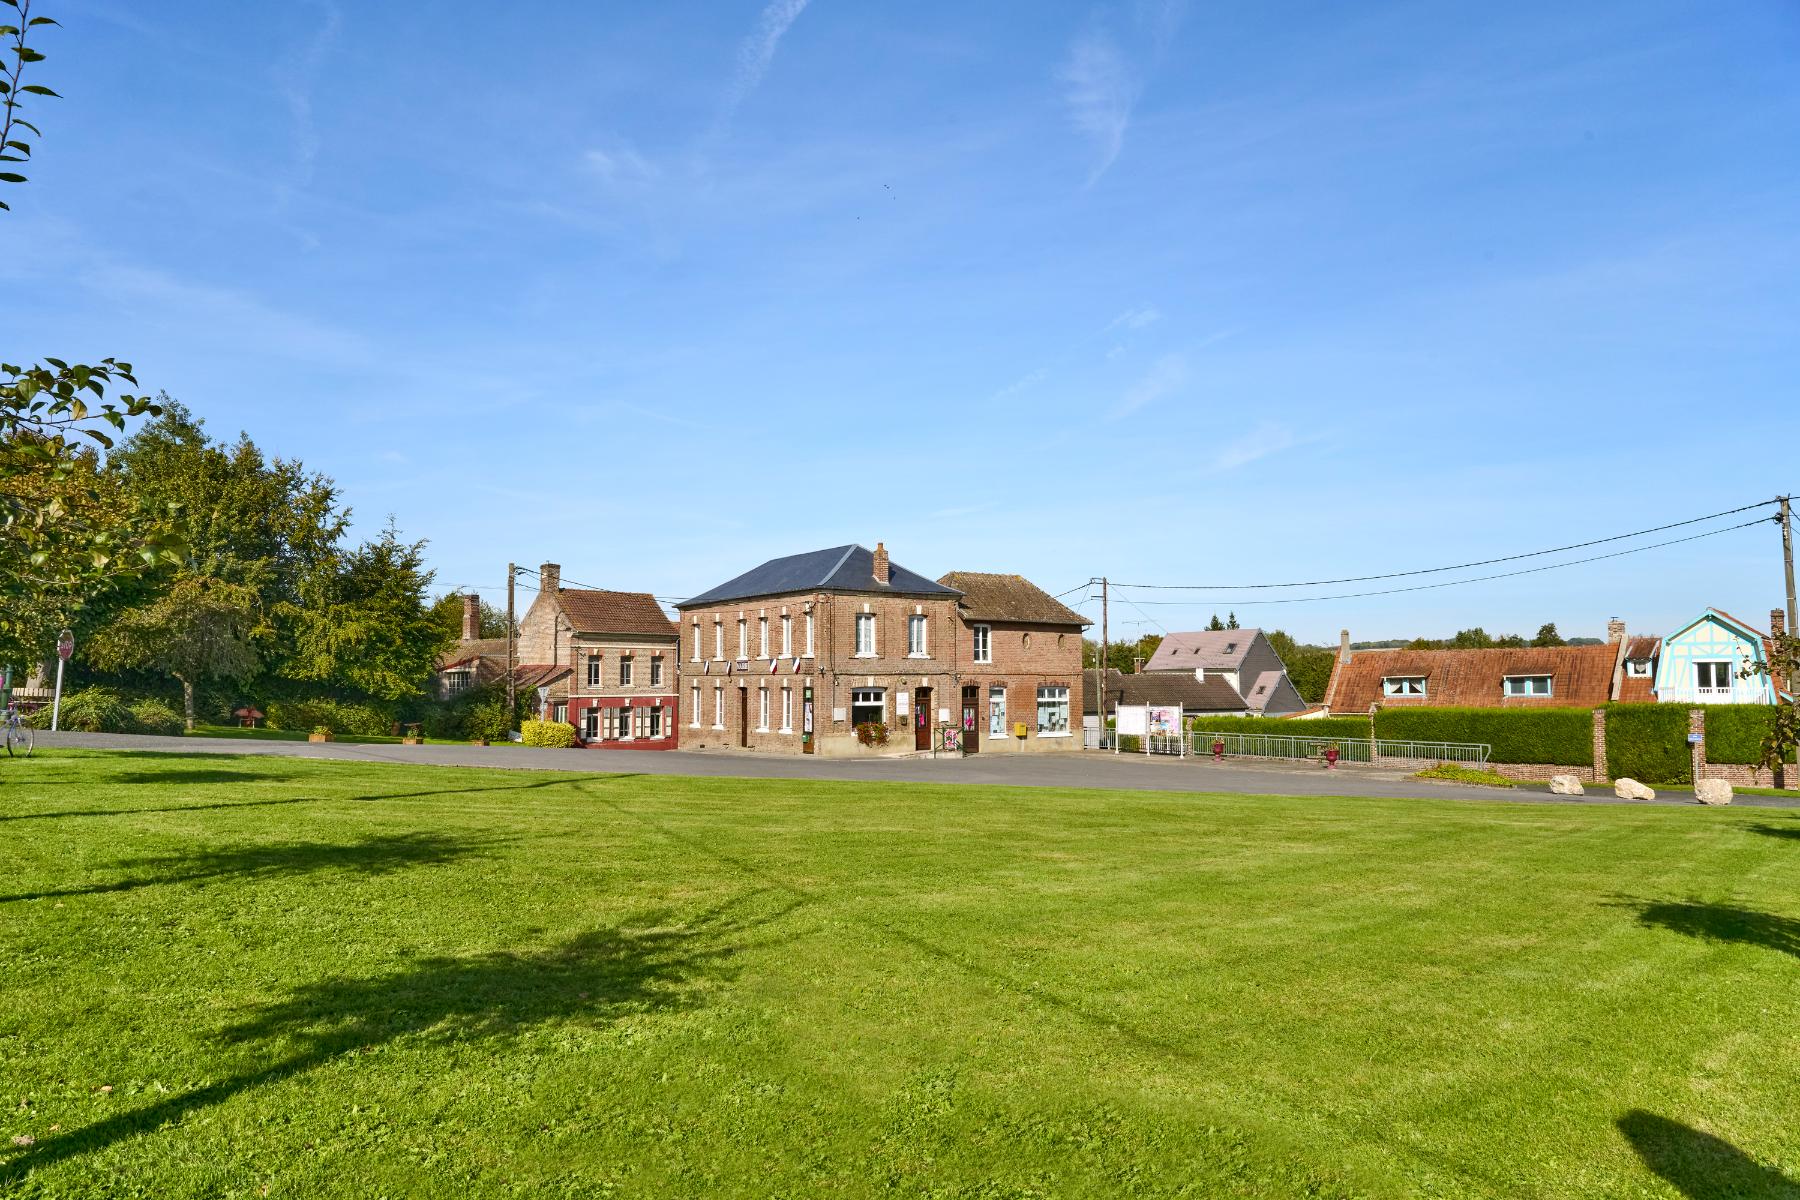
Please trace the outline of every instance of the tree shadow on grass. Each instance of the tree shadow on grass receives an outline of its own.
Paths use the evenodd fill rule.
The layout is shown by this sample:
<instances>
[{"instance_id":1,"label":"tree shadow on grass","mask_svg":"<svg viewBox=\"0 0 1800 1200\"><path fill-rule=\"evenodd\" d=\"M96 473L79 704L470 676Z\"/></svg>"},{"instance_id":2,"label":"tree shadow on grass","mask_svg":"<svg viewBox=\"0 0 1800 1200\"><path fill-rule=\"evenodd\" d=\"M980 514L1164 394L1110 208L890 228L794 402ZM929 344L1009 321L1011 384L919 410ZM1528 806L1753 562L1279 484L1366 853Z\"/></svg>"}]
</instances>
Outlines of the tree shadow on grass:
<instances>
[{"instance_id":1,"label":"tree shadow on grass","mask_svg":"<svg viewBox=\"0 0 1800 1200\"><path fill-rule=\"evenodd\" d=\"M0 816L0 822L62 819L76 817L102 817L168 814L309 803L350 802L358 803L452 795L531 790L565 785L578 781L581 776L572 776L568 779L552 779L520 784L433 789L408 792L377 793L349 796L312 796L107 810L87 809L12 814Z\"/></svg>"},{"instance_id":2,"label":"tree shadow on grass","mask_svg":"<svg viewBox=\"0 0 1800 1200\"><path fill-rule=\"evenodd\" d=\"M1728 1142L1675 1121L1640 1110L1633 1110L1615 1122L1647 1168L1693 1200L1733 1200L1752 1197L1779 1200L1800 1200L1800 1183L1779 1171L1759 1164Z\"/></svg>"},{"instance_id":3,"label":"tree shadow on grass","mask_svg":"<svg viewBox=\"0 0 1800 1200\"><path fill-rule=\"evenodd\" d=\"M179 785L232 784L292 781L300 777L288 772L277 772L253 769L237 770L195 767L162 771L140 770L119 772L94 781L98 783L116 783L129 785L158 784Z\"/></svg>"},{"instance_id":4,"label":"tree shadow on grass","mask_svg":"<svg viewBox=\"0 0 1800 1200\"><path fill-rule=\"evenodd\" d=\"M1800 919L1733 906L1699 902L1651 902L1627 900L1626 905L1638 908L1638 921L1644 926L1665 929L1707 941L1756 945L1800 958Z\"/></svg>"},{"instance_id":5,"label":"tree shadow on grass","mask_svg":"<svg viewBox=\"0 0 1800 1200\"><path fill-rule=\"evenodd\" d=\"M0 903L122 892L150 886L220 879L249 882L329 871L378 876L409 868L453 862L484 851L500 843L495 839L477 840L453 837L431 831L373 837L347 843L300 841L256 844L170 855L121 860L116 869L137 873L112 882L65 889L0 896Z\"/></svg>"},{"instance_id":6,"label":"tree shadow on grass","mask_svg":"<svg viewBox=\"0 0 1800 1200\"><path fill-rule=\"evenodd\" d=\"M1800 840L1800 824L1785 825L1763 824L1745 826L1748 831L1766 836L1785 839Z\"/></svg>"},{"instance_id":7,"label":"tree shadow on grass","mask_svg":"<svg viewBox=\"0 0 1800 1200\"><path fill-rule=\"evenodd\" d=\"M248 1090L293 1078L338 1058L400 1040L416 1045L506 1041L548 1024L603 1026L629 1016L679 1012L703 1004L709 989L735 978L734 957L754 945L753 935L786 917L798 903L769 907L759 890L685 920L667 910L646 913L631 921L581 934L548 949L423 959L379 976L327 979L298 987L282 1000L256 1009L219 1034L223 1042L284 1055L271 1064L59 1135L24 1150L0 1168L0 1186L15 1183L36 1171L158 1129Z\"/></svg>"}]
</instances>

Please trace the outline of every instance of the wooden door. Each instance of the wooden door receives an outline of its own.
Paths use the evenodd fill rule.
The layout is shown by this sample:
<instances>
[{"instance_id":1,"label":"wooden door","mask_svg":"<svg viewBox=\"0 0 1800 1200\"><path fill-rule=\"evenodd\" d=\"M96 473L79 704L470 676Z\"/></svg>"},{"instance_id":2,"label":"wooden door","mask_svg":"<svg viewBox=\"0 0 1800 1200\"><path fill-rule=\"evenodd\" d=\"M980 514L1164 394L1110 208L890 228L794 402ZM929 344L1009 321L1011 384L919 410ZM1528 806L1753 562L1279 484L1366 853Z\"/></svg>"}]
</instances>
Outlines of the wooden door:
<instances>
[{"instance_id":1,"label":"wooden door","mask_svg":"<svg viewBox=\"0 0 1800 1200\"><path fill-rule=\"evenodd\" d=\"M915 738L915 750L928 750L932 749L931 702L931 688L919 688L914 691L913 699Z\"/></svg>"},{"instance_id":2,"label":"wooden door","mask_svg":"<svg viewBox=\"0 0 1800 1200\"><path fill-rule=\"evenodd\" d=\"M979 752L979 687L972 685L965 685L962 689L962 712L961 733L963 753L970 754Z\"/></svg>"},{"instance_id":3,"label":"wooden door","mask_svg":"<svg viewBox=\"0 0 1800 1200\"><path fill-rule=\"evenodd\" d=\"M740 748L747 748L749 727L748 720L749 690L741 686L738 690L740 699L738 717L738 744Z\"/></svg>"}]
</instances>

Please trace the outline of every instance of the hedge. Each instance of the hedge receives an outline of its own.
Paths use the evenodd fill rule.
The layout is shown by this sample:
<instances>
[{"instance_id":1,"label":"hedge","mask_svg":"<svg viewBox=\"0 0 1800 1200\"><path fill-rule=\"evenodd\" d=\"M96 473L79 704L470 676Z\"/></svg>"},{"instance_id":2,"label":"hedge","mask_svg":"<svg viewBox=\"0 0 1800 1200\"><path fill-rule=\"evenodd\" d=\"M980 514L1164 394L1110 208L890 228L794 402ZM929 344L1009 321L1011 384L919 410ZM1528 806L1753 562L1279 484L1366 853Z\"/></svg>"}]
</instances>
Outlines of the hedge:
<instances>
[{"instance_id":1,"label":"hedge","mask_svg":"<svg viewBox=\"0 0 1800 1200\"><path fill-rule=\"evenodd\" d=\"M183 732L185 723L180 714L164 700L151 697L128 700L113 690L101 687L90 687L68 691L62 698L58 725L65 731L154 734L174 735ZM46 704L25 719L33 728L48 729L54 706Z\"/></svg>"},{"instance_id":2,"label":"hedge","mask_svg":"<svg viewBox=\"0 0 1800 1200\"><path fill-rule=\"evenodd\" d=\"M1378 710L1374 722L1376 737L1383 739L1489 744L1491 762L1591 766L1593 762L1592 710L1571 708L1527 708L1507 709L1446 707L1442 708L1386 708Z\"/></svg>"},{"instance_id":3,"label":"hedge","mask_svg":"<svg viewBox=\"0 0 1800 1200\"><path fill-rule=\"evenodd\" d=\"M1712 763L1761 765L1763 743L1773 729L1776 710L1772 705L1705 705L1705 740L1707 760Z\"/></svg>"},{"instance_id":4,"label":"hedge","mask_svg":"<svg viewBox=\"0 0 1800 1200\"><path fill-rule=\"evenodd\" d=\"M383 736L393 732L394 717L390 711L368 704L353 703L327 699L269 701L266 710L268 727L277 730L310 732L319 727L325 727L335 733L363 736Z\"/></svg>"},{"instance_id":5,"label":"hedge","mask_svg":"<svg viewBox=\"0 0 1800 1200\"><path fill-rule=\"evenodd\" d=\"M1651 784L1684 785L1692 783L1691 750L1686 740L1689 729L1689 709L1686 704L1609 704L1606 709L1607 773L1612 780L1627 777Z\"/></svg>"},{"instance_id":6,"label":"hedge","mask_svg":"<svg viewBox=\"0 0 1800 1200\"><path fill-rule=\"evenodd\" d=\"M1371 736L1371 721L1367 716L1349 716L1297 719L1195 716L1188 719L1188 727L1192 732L1325 738L1346 740L1367 739Z\"/></svg>"},{"instance_id":7,"label":"hedge","mask_svg":"<svg viewBox=\"0 0 1800 1200\"><path fill-rule=\"evenodd\" d=\"M127 709L133 725L133 731L146 734L179 735L185 731L185 718L172 705L158 698L151 697L137 700L128 704Z\"/></svg>"},{"instance_id":8,"label":"hedge","mask_svg":"<svg viewBox=\"0 0 1800 1200\"><path fill-rule=\"evenodd\" d=\"M523 722L521 726L521 740L525 746L556 748L569 748L575 744L576 730L572 723L532 720Z\"/></svg>"}]
</instances>

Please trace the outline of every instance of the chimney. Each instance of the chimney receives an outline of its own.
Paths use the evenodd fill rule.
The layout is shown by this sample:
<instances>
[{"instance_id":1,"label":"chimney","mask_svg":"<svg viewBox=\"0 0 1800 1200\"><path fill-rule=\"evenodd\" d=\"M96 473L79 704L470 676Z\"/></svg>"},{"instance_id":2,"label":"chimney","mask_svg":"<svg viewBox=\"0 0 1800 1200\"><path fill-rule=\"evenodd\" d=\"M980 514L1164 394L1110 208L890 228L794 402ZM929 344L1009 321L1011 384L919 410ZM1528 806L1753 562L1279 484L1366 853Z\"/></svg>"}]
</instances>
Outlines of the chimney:
<instances>
[{"instance_id":1,"label":"chimney","mask_svg":"<svg viewBox=\"0 0 1800 1200\"><path fill-rule=\"evenodd\" d=\"M889 560L884 544L879 541L873 553L873 577L878 584L887 585L890 577Z\"/></svg>"},{"instance_id":2,"label":"chimney","mask_svg":"<svg viewBox=\"0 0 1800 1200\"><path fill-rule=\"evenodd\" d=\"M560 588L560 565L553 563L545 563L540 565L540 593L553 596Z\"/></svg>"},{"instance_id":3,"label":"chimney","mask_svg":"<svg viewBox=\"0 0 1800 1200\"><path fill-rule=\"evenodd\" d=\"M1626 634L1626 626L1622 619L1615 617L1610 619L1607 625L1608 643L1620 643L1624 641Z\"/></svg>"},{"instance_id":4,"label":"chimney","mask_svg":"<svg viewBox=\"0 0 1800 1200\"><path fill-rule=\"evenodd\" d=\"M1346 629L1342 629L1340 635L1340 641L1339 660L1344 663L1350 662L1352 658L1352 652L1350 642L1350 632Z\"/></svg>"},{"instance_id":5,"label":"chimney","mask_svg":"<svg viewBox=\"0 0 1800 1200\"><path fill-rule=\"evenodd\" d=\"M1769 621L1769 629L1772 636L1779 637L1786 633L1785 614L1781 608L1771 609Z\"/></svg>"},{"instance_id":6,"label":"chimney","mask_svg":"<svg viewBox=\"0 0 1800 1200\"><path fill-rule=\"evenodd\" d=\"M1134 656L1132 660L1133 664L1133 673L1143 673L1146 660L1140 656Z\"/></svg>"},{"instance_id":7,"label":"chimney","mask_svg":"<svg viewBox=\"0 0 1800 1200\"><path fill-rule=\"evenodd\" d=\"M477 593L465 593L462 598L463 609L461 638L463 642L477 640L480 632L480 601Z\"/></svg>"}]
</instances>

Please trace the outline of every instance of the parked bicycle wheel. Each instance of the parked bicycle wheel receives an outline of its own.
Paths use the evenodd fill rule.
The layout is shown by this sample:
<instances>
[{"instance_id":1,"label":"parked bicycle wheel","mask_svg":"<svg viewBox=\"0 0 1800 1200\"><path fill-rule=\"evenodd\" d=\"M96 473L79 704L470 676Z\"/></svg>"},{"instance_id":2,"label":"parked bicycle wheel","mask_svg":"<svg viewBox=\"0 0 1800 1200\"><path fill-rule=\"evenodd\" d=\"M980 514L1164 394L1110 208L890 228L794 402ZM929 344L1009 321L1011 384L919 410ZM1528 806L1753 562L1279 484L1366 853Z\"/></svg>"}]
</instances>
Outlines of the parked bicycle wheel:
<instances>
[{"instance_id":1,"label":"parked bicycle wheel","mask_svg":"<svg viewBox=\"0 0 1800 1200\"><path fill-rule=\"evenodd\" d=\"M27 727L22 727L15 729L7 729L5 737L6 748L9 756L27 757L31 755L34 744L31 730Z\"/></svg>"}]
</instances>

